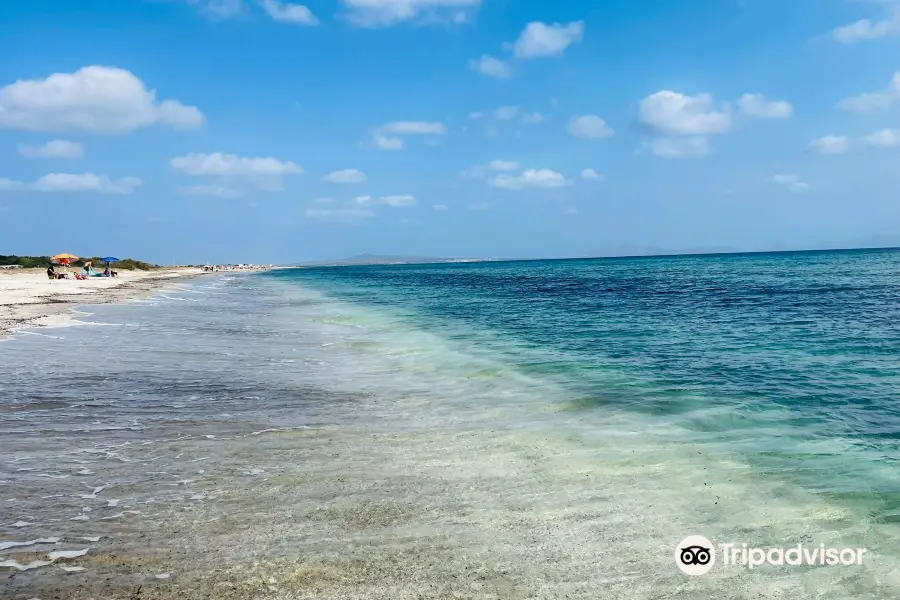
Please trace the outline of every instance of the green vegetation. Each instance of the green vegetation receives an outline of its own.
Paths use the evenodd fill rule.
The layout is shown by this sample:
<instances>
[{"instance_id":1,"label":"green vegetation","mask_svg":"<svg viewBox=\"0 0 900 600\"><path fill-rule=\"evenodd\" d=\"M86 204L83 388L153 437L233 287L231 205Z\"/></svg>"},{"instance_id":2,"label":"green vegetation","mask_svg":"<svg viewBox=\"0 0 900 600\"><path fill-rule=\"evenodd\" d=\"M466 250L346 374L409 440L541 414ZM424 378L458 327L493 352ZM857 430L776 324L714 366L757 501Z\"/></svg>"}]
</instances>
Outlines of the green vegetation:
<instances>
[{"instance_id":1,"label":"green vegetation","mask_svg":"<svg viewBox=\"0 0 900 600\"><path fill-rule=\"evenodd\" d=\"M51 263L51 256L30 256L0 255L0 266L13 265L19 265L23 268L47 268ZM111 268L115 270L150 270L160 268L159 266L141 261L128 258L120 261L111 263ZM83 267L87 261L91 261L95 269L102 270L101 267L105 268L106 263L101 260L101 256L91 258L81 258L71 263L71 267Z\"/></svg>"}]
</instances>

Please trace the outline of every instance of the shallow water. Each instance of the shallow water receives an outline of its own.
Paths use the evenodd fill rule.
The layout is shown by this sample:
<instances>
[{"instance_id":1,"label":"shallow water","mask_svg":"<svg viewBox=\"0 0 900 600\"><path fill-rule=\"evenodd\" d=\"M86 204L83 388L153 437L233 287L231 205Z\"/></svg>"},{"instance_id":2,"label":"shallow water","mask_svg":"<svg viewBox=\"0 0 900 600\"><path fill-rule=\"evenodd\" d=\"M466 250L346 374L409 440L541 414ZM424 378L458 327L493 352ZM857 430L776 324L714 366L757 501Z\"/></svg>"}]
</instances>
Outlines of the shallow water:
<instances>
[{"instance_id":1,"label":"shallow water","mask_svg":"<svg viewBox=\"0 0 900 600\"><path fill-rule=\"evenodd\" d=\"M763 597L886 598L900 591L900 499L898 385L899 252L872 251L767 255L306 269L198 280L141 303L90 308L89 326L39 331L0 343L6 375L0 397L0 542L60 538L59 542L4 548L0 559L26 564L54 550L89 550L86 555L23 571L0 583L3 598L74 597L144 597L403 598L409 597L570 598ZM863 566L718 568L702 578L686 578L673 564L674 545L689 534L758 546L826 545L868 548ZM84 571L64 572L59 565L84 566Z\"/></svg>"}]
</instances>

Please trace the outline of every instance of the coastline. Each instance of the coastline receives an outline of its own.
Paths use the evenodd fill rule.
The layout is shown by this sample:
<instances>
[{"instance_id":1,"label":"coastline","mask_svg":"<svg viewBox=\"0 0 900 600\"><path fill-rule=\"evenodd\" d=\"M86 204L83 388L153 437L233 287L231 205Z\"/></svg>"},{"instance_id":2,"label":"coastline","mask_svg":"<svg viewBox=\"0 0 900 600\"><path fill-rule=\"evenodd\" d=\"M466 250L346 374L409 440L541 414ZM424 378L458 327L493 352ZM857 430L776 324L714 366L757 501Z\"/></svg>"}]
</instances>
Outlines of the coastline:
<instances>
[{"instance_id":1,"label":"coastline","mask_svg":"<svg viewBox=\"0 0 900 600\"><path fill-rule=\"evenodd\" d=\"M29 269L0 271L0 307L3 313L0 317L0 340L6 338L18 329L58 325L71 320L76 307L82 305L105 304L139 299L155 293L169 283L202 274L201 269L182 267L149 271L122 271L117 278L98 278L81 281L75 280L48 280L44 269Z\"/></svg>"}]
</instances>

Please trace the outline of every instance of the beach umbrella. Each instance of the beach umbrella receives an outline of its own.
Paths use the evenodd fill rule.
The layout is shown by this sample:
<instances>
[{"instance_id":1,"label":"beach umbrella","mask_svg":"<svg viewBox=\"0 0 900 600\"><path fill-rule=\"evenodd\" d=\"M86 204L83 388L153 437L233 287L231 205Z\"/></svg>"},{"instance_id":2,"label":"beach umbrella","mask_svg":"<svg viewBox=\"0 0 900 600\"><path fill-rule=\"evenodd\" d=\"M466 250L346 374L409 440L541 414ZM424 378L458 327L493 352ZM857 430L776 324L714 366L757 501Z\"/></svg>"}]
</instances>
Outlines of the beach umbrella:
<instances>
[{"instance_id":1,"label":"beach umbrella","mask_svg":"<svg viewBox=\"0 0 900 600\"><path fill-rule=\"evenodd\" d=\"M62 253L51 257L51 261L59 262L61 264L67 264L78 259L78 256L71 254Z\"/></svg>"},{"instance_id":2,"label":"beach umbrella","mask_svg":"<svg viewBox=\"0 0 900 600\"><path fill-rule=\"evenodd\" d=\"M120 259L116 257L109 256L99 259L102 261L108 263L114 262L118 262Z\"/></svg>"}]
</instances>

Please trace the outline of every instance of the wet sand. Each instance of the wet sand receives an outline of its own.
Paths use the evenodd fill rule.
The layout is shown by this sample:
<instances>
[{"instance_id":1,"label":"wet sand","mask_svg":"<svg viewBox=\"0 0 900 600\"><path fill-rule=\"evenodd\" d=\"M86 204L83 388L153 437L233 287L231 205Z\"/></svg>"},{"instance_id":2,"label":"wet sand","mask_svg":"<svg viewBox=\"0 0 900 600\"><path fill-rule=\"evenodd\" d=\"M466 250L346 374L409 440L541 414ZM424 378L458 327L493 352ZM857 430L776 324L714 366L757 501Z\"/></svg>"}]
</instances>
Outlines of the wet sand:
<instances>
[{"instance_id":1,"label":"wet sand","mask_svg":"<svg viewBox=\"0 0 900 600\"><path fill-rule=\"evenodd\" d=\"M102 304L141 298L161 288L166 284L184 277L198 275L202 271L194 268L175 268L150 271L122 271L117 278L94 278L87 280L49 280L44 269L0 269L0 338L7 336L14 329L62 324L68 319L71 309L77 305Z\"/></svg>"}]
</instances>

